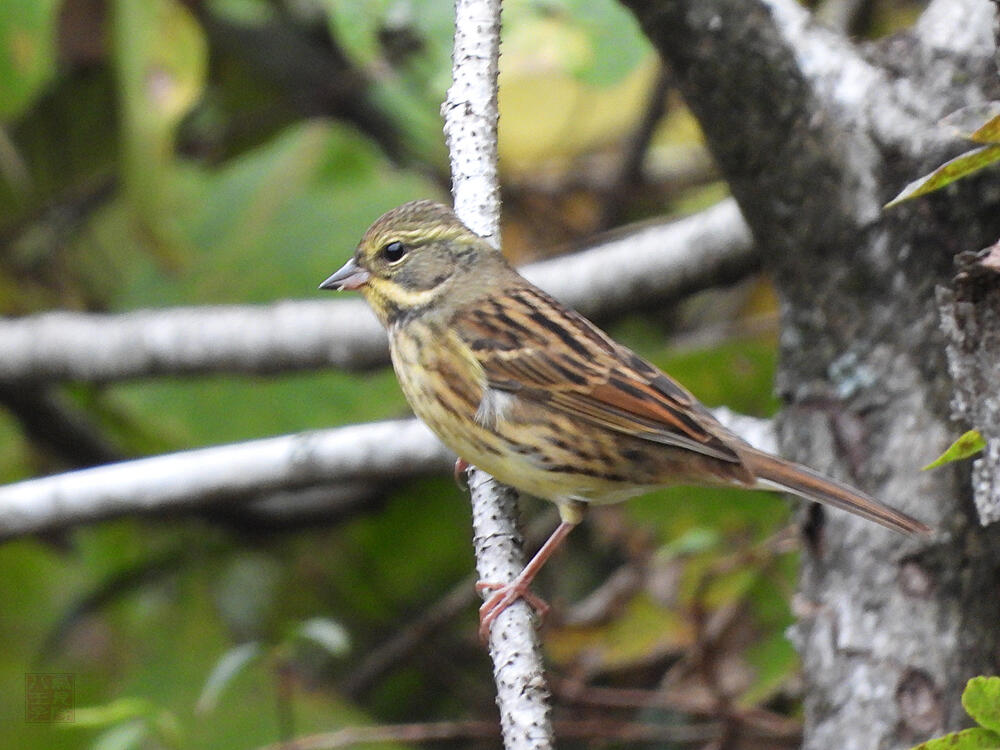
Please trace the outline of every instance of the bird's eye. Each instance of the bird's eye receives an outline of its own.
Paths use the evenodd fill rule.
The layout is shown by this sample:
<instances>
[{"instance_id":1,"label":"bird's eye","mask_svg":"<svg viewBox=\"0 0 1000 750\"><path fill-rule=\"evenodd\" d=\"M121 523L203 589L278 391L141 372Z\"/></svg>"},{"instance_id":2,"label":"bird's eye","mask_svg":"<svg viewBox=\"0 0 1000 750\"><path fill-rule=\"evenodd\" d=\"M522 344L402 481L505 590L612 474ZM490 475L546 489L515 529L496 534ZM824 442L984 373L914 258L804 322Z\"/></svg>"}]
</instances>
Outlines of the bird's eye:
<instances>
[{"instance_id":1,"label":"bird's eye","mask_svg":"<svg viewBox=\"0 0 1000 750\"><path fill-rule=\"evenodd\" d=\"M394 241L384 245L382 252L384 258L390 262L397 262L404 256L406 249L402 242Z\"/></svg>"}]
</instances>

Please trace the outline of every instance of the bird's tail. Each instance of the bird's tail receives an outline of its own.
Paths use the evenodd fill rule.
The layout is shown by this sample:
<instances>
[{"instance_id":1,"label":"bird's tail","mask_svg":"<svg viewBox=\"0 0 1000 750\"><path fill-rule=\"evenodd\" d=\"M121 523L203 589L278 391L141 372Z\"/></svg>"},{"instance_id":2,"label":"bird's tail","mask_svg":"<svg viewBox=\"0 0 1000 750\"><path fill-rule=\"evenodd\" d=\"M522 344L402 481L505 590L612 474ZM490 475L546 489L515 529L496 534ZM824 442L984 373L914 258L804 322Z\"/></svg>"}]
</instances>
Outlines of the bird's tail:
<instances>
[{"instance_id":1,"label":"bird's tail","mask_svg":"<svg viewBox=\"0 0 1000 750\"><path fill-rule=\"evenodd\" d=\"M795 494L805 498L845 510L895 531L910 535L929 535L932 531L931 527L901 512L894 510L870 496L841 482L827 477L807 467L755 450L742 451L745 466L756 476L762 488L777 489Z\"/></svg>"}]
</instances>

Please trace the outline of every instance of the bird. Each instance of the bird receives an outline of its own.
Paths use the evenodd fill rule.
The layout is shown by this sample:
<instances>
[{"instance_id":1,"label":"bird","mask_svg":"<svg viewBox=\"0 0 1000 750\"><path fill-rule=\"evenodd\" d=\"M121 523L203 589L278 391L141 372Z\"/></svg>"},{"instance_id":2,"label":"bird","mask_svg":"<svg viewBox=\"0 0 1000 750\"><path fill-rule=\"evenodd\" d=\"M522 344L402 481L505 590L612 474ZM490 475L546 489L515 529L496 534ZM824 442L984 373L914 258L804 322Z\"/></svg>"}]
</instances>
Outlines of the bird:
<instances>
[{"instance_id":1,"label":"bird","mask_svg":"<svg viewBox=\"0 0 1000 750\"><path fill-rule=\"evenodd\" d=\"M476 588L487 597L480 609L480 634L486 638L497 615L521 597L537 608L545 606L529 589L534 577L584 515L588 505L620 502L666 486L683 485L779 490L836 507L903 534L928 535L930 527L857 489L809 468L755 448L727 429L688 391L668 375L520 275L496 249L466 226L447 205L420 199L387 211L366 230L350 260L320 284L320 290L359 290L388 334L392 364L403 392L415 414L458 456L455 473L471 464L516 490L556 503L561 519L556 529L513 582L480 582Z\"/></svg>"}]
</instances>

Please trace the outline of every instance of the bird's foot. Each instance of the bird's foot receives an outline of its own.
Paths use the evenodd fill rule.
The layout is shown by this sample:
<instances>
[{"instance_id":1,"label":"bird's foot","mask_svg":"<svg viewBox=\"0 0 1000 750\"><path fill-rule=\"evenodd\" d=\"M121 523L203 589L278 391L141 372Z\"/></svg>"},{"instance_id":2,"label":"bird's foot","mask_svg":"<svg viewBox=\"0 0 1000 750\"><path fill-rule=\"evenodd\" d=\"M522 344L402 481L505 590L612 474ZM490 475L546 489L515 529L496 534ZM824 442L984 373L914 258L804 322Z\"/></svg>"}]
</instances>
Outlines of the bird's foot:
<instances>
[{"instance_id":1,"label":"bird's foot","mask_svg":"<svg viewBox=\"0 0 1000 750\"><path fill-rule=\"evenodd\" d=\"M549 610L549 605L542 599L530 590L530 580L522 580L520 577L514 581L506 584L487 582L477 582L476 587L477 592L492 591L492 595L488 598L480 608L480 621L479 634L482 641L487 643L493 622L505 609L519 599L524 599L540 616L544 616Z\"/></svg>"},{"instance_id":2,"label":"bird's foot","mask_svg":"<svg viewBox=\"0 0 1000 750\"><path fill-rule=\"evenodd\" d=\"M470 466L470 464L461 458L457 458L454 467L454 478L456 483L462 491L467 491L469 489L468 480L466 473Z\"/></svg>"}]
</instances>

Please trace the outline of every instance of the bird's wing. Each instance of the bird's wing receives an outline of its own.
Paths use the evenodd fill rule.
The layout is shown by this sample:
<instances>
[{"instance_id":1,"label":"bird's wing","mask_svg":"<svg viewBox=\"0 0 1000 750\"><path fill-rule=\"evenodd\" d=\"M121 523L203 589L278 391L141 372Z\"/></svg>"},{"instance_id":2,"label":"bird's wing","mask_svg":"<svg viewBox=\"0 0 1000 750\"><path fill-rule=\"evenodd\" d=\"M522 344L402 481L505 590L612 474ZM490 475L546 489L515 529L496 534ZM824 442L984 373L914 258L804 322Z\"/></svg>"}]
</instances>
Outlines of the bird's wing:
<instances>
[{"instance_id":1,"label":"bird's wing","mask_svg":"<svg viewBox=\"0 0 1000 750\"><path fill-rule=\"evenodd\" d=\"M543 404L601 427L655 442L680 447L730 462L740 462L740 458L723 437L724 429L692 395L661 371L609 337L589 321L527 283L464 308L454 321L454 329L483 369L489 387Z\"/></svg>"}]
</instances>

